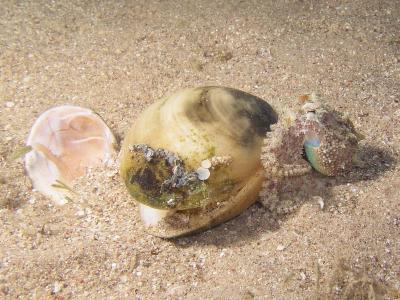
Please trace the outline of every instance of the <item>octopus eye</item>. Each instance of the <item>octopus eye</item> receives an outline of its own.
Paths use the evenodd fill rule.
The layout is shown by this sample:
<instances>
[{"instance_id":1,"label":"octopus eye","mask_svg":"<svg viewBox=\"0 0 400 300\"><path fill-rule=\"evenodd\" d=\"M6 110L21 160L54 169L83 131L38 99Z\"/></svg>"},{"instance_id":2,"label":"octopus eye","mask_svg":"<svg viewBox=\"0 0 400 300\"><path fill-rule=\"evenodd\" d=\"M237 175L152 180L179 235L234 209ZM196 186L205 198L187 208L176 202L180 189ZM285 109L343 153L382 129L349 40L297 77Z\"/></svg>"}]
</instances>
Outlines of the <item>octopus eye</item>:
<instances>
[{"instance_id":1,"label":"octopus eye","mask_svg":"<svg viewBox=\"0 0 400 300\"><path fill-rule=\"evenodd\" d=\"M339 174L344 171L348 170L352 167L354 158L358 149L358 140L352 132L335 131L331 131L327 130L320 138L315 138L307 139L304 144L304 149L305 155L308 161L313 168L320 173L329 176L334 176Z\"/></svg>"},{"instance_id":2,"label":"octopus eye","mask_svg":"<svg viewBox=\"0 0 400 300\"><path fill-rule=\"evenodd\" d=\"M319 172L323 174L325 174L325 170L321 164L320 158L318 150L321 145L321 144L320 140L316 138L312 138L305 141L304 146L304 150L306 158L313 168Z\"/></svg>"}]
</instances>

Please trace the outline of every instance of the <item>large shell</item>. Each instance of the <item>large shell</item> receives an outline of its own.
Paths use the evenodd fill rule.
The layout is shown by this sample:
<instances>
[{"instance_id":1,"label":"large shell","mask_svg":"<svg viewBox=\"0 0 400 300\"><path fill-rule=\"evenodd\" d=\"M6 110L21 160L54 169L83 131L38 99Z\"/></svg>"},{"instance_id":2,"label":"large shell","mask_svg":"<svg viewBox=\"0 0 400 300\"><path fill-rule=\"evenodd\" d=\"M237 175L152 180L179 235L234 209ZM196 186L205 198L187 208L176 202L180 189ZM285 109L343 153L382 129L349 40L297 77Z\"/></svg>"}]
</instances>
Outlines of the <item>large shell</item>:
<instances>
[{"instance_id":1,"label":"large shell","mask_svg":"<svg viewBox=\"0 0 400 300\"><path fill-rule=\"evenodd\" d=\"M238 214L255 201L264 178L260 158L262 141L271 124L277 122L277 115L268 103L261 99L241 91L220 87L202 87L182 90L153 104L136 120L123 142L121 157L121 175L131 195L141 203L142 216L151 233L165 237L181 235L222 222ZM158 218L162 221L151 222Z\"/></svg>"},{"instance_id":2,"label":"large shell","mask_svg":"<svg viewBox=\"0 0 400 300\"><path fill-rule=\"evenodd\" d=\"M34 188L45 195L50 196L56 203L61 204L65 203L68 192L68 185L76 178L85 174L87 168L100 165L106 161L115 151L115 139L111 131L100 117L91 110L76 106L64 105L49 109L39 116L32 127L27 141L27 145L31 146L33 150L25 155L25 163L27 172L33 183Z\"/></svg>"}]
</instances>

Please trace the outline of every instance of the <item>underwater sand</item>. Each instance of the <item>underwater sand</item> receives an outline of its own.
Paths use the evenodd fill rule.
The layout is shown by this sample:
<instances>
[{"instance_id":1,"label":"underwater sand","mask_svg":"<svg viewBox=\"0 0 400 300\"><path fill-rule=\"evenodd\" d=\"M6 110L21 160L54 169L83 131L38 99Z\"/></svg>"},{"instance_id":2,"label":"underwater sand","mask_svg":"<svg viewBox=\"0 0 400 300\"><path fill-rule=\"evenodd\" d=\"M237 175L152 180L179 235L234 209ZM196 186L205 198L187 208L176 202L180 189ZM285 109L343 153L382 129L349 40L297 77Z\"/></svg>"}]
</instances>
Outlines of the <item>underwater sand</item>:
<instances>
[{"instance_id":1,"label":"underwater sand","mask_svg":"<svg viewBox=\"0 0 400 300\"><path fill-rule=\"evenodd\" d=\"M400 88L400 1L140 1L3 1L0 8L0 298L10 299L197 299L322 299L365 298L367 294L395 299L400 287ZM298 95L315 91L321 94L336 109L348 113L355 126L365 137L360 151L365 165L340 178L320 178L324 208L314 198L306 199L299 209L289 215L277 217L256 204L232 221L202 233L173 241L163 240L147 235L142 229L135 204L123 188L117 175L112 175L113 189L101 190L101 177L97 184L98 199L81 199L59 207L33 190L25 174L22 160L10 161L10 156L23 145L31 126L40 113L54 105L73 104L91 108L101 115L117 135L121 138L140 112L159 98L181 88L201 85L224 85L244 90L265 99L277 109L296 108Z\"/></svg>"}]
</instances>

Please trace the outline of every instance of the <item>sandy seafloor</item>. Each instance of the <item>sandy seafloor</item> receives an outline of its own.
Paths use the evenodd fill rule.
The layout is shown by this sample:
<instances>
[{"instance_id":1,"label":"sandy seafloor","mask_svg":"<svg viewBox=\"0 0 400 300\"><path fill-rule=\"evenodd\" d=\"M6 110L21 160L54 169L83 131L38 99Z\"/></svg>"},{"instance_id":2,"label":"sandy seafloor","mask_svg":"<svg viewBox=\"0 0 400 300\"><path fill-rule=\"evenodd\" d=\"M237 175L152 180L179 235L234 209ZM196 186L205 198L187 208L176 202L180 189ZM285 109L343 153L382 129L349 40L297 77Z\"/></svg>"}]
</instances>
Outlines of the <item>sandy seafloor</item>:
<instances>
[{"instance_id":1,"label":"sandy seafloor","mask_svg":"<svg viewBox=\"0 0 400 300\"><path fill-rule=\"evenodd\" d=\"M395 299L400 286L400 169L398 164L400 151L400 1L392 1L23 1L2 1L0 5L0 261L0 299L16 299L306 299L353 298L363 290L379 299ZM115 186L122 189L111 197L100 197L90 202L77 201L60 207L34 191L24 172L22 160L10 161L9 156L23 145L31 126L40 113L55 105L72 104L91 108L100 114L120 138L139 113L156 100L180 88L205 85L220 85L238 88L266 99L273 107L295 108L298 95L318 91L332 107L349 114L356 128L367 137L361 144L361 152L365 165L342 177L334 179L320 178L326 187L323 211L312 198L306 199L298 210L284 217L276 217L257 203L237 218L218 227L193 236L170 241L147 235L141 227L135 204L123 189L118 177L113 178Z\"/></svg>"}]
</instances>

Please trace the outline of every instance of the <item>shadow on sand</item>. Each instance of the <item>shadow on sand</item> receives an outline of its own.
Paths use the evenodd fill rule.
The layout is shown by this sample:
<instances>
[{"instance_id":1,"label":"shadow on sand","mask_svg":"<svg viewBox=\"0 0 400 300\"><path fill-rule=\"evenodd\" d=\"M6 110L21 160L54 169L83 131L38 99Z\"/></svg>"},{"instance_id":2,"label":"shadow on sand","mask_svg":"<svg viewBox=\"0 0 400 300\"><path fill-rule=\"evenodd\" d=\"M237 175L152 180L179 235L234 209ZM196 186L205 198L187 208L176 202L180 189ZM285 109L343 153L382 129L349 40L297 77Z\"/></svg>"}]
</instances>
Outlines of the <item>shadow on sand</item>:
<instances>
[{"instance_id":1,"label":"shadow on sand","mask_svg":"<svg viewBox=\"0 0 400 300\"><path fill-rule=\"evenodd\" d=\"M349 172L341 176L333 177L327 177L315 172L314 172L306 178L308 188L305 188L306 194L302 191L295 191L302 199L298 208L292 213L278 216L274 213L265 208L257 202L236 218L204 232L190 236L175 239L170 241L181 247L187 247L193 244L215 245L221 247L243 243L247 241L257 239L260 234L269 231L273 232L279 230L281 224L294 216L301 206L317 196L322 197L327 208L337 205L342 200L333 193L333 189L336 187L356 184L362 182L374 180L378 178L388 171L394 169L397 163L396 159L387 150L368 145L360 146L359 156L363 164L362 166L355 167Z\"/></svg>"}]
</instances>

